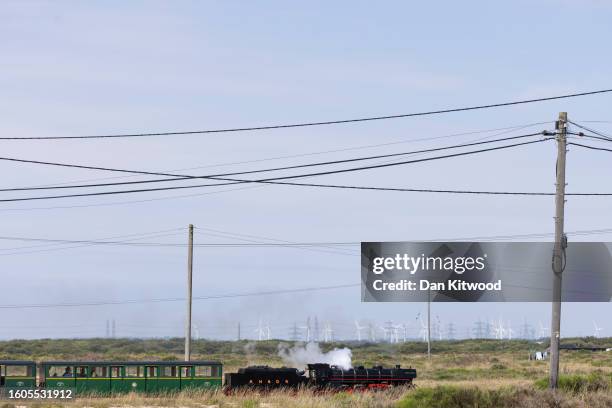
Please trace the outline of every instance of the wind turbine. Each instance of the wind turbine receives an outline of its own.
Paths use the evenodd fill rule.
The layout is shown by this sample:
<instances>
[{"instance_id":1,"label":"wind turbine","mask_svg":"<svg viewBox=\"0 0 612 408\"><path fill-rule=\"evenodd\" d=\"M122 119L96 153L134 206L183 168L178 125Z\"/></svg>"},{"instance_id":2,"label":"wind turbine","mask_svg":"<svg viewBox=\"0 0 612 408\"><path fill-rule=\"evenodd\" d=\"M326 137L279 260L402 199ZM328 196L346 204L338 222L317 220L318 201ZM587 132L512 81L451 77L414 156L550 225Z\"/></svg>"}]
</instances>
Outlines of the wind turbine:
<instances>
[{"instance_id":1,"label":"wind turbine","mask_svg":"<svg viewBox=\"0 0 612 408\"><path fill-rule=\"evenodd\" d=\"M265 329L266 339L269 340L271 339L271 331L269 323L267 323L265 327Z\"/></svg>"},{"instance_id":2,"label":"wind turbine","mask_svg":"<svg viewBox=\"0 0 612 408\"><path fill-rule=\"evenodd\" d=\"M368 333L369 341L374 342L376 342L376 331L374 325L371 323L369 323L368 326Z\"/></svg>"},{"instance_id":3,"label":"wind turbine","mask_svg":"<svg viewBox=\"0 0 612 408\"><path fill-rule=\"evenodd\" d=\"M361 326L357 320L355 320L354 323L355 323L357 338L360 343L362 339L361 336L361 330L367 329L366 328L366 326Z\"/></svg>"},{"instance_id":4,"label":"wind turbine","mask_svg":"<svg viewBox=\"0 0 612 408\"><path fill-rule=\"evenodd\" d=\"M489 338L488 339L492 338L492 332L491 332L494 325L494 322L493 322L488 319L487 320L485 323L485 338Z\"/></svg>"},{"instance_id":5,"label":"wind turbine","mask_svg":"<svg viewBox=\"0 0 612 408\"><path fill-rule=\"evenodd\" d=\"M311 320L310 316L308 316L306 322L306 326L301 328L306 330L306 341L308 344L311 340Z\"/></svg>"},{"instance_id":6,"label":"wind turbine","mask_svg":"<svg viewBox=\"0 0 612 408\"><path fill-rule=\"evenodd\" d=\"M594 337L599 337L599 332L604 328L599 327L595 321L593 321L594 328L595 332L594 333Z\"/></svg>"},{"instance_id":7,"label":"wind turbine","mask_svg":"<svg viewBox=\"0 0 612 408\"><path fill-rule=\"evenodd\" d=\"M507 331L508 339L511 340L512 340L512 335L513 337L514 332L511 326L511 322L509 320L507 323Z\"/></svg>"},{"instance_id":8,"label":"wind turbine","mask_svg":"<svg viewBox=\"0 0 612 408\"><path fill-rule=\"evenodd\" d=\"M311 339L311 330L310 326L309 321L308 321L306 326L300 326L299 328L303 330L305 330L306 338L306 342L309 343Z\"/></svg>"},{"instance_id":9,"label":"wind turbine","mask_svg":"<svg viewBox=\"0 0 612 408\"><path fill-rule=\"evenodd\" d=\"M436 316L436 322L434 328L435 326L435 332L437 332L438 337L441 342L442 338L442 334L441 323L439 316Z\"/></svg>"},{"instance_id":10,"label":"wind turbine","mask_svg":"<svg viewBox=\"0 0 612 408\"><path fill-rule=\"evenodd\" d=\"M504 328L503 323L501 318L500 318L498 323L495 327L494 329L495 333L495 338L499 340L502 340L506 331Z\"/></svg>"},{"instance_id":11,"label":"wind turbine","mask_svg":"<svg viewBox=\"0 0 612 408\"><path fill-rule=\"evenodd\" d=\"M420 322L421 326L421 328L419 332L419 336L422 337L423 341L427 342L428 332L428 327L426 323L425 323L420 315L420 313L418 318Z\"/></svg>"},{"instance_id":12,"label":"wind turbine","mask_svg":"<svg viewBox=\"0 0 612 408\"><path fill-rule=\"evenodd\" d=\"M390 331L387 327L383 326L380 326L380 328L383 332L383 336L385 341L387 341L388 338L390 343L391 341L391 335Z\"/></svg>"},{"instance_id":13,"label":"wind turbine","mask_svg":"<svg viewBox=\"0 0 612 408\"><path fill-rule=\"evenodd\" d=\"M331 326L331 323L327 322L325 323L324 334L324 341L326 342L333 341L333 330Z\"/></svg>"},{"instance_id":14,"label":"wind turbine","mask_svg":"<svg viewBox=\"0 0 612 408\"><path fill-rule=\"evenodd\" d=\"M541 321L539 323L539 336L540 338L544 338L548 337L549 333L548 332L549 329L543 325Z\"/></svg>"},{"instance_id":15,"label":"wind turbine","mask_svg":"<svg viewBox=\"0 0 612 408\"><path fill-rule=\"evenodd\" d=\"M399 343L399 330L401 327L401 325L393 325L391 330L392 336L391 342L394 343Z\"/></svg>"},{"instance_id":16,"label":"wind turbine","mask_svg":"<svg viewBox=\"0 0 612 408\"><path fill-rule=\"evenodd\" d=\"M255 330L255 331L258 335L258 340L261 341L264 339L265 335L265 330L262 323L261 319L260 318L258 327Z\"/></svg>"}]
</instances>

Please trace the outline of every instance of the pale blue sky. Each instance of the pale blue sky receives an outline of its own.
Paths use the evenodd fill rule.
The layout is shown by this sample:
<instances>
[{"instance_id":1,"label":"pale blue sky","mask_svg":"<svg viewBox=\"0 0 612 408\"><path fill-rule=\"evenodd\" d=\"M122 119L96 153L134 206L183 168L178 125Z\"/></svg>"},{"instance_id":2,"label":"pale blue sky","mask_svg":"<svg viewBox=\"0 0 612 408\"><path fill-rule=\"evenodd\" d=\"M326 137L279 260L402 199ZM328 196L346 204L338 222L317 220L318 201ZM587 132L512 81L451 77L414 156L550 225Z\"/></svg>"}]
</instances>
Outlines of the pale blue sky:
<instances>
[{"instance_id":1,"label":"pale blue sky","mask_svg":"<svg viewBox=\"0 0 612 408\"><path fill-rule=\"evenodd\" d=\"M0 6L0 128L2 135L17 137L206 129L383 115L508 101L611 87L610 22L612 7L605 1L421 2L219 2L6 2ZM553 198L483 197L326 190L276 186L138 203L128 201L206 193L202 190L34 202L0 203L1 236L92 239L195 226L295 241L392 241L553 232ZM611 120L610 94L490 110L358 124L261 132L114 140L1 142L1 156L160 171L204 166L397 141L409 142L386 147L292 159L211 168L229 171L417 149L487 136L479 134L411 144L412 139L549 121L526 131L550 129L559 111L567 111L573 121ZM2 285L1 304L96 301L184 296L185 248L89 247L52 251L1 255ZM195 255L194 296L359 282L359 258L292 249L230 249L198 248ZM318 182L405 187L544 191L553 189L556 147L549 143L466 158L317 178ZM423 304L360 304L359 288L308 294L195 302L193 316L203 336L229 336L239 316L250 337L259 319L272 322L274 334L285 335L291 322L317 314L321 321L332 320L350 336L353 318L413 324ZM0 310L1 320L12 329L0 338L104 335L105 319L116 319L119 335L181 335L185 305L179 303L94 307L78 309ZM465 327L478 318L507 319L517 326L526 318L533 325L549 320L549 304L477 304L473 305L433 305L441 320ZM610 191L610 154L571 149L568 155L568 192ZM0 163L4 187L43 185L116 176L108 173ZM609 198L569 198L566 211L567 231L612 228ZM601 334L612 335L611 304L564 305L563 334L593 334L592 319L604 328ZM1 249L29 246L37 243L1 241ZM185 243L185 234L153 240ZM586 240L611 240L611 234L581 237ZM223 242L223 238L198 236L198 242ZM610 133L611 124L591 124Z\"/></svg>"}]
</instances>

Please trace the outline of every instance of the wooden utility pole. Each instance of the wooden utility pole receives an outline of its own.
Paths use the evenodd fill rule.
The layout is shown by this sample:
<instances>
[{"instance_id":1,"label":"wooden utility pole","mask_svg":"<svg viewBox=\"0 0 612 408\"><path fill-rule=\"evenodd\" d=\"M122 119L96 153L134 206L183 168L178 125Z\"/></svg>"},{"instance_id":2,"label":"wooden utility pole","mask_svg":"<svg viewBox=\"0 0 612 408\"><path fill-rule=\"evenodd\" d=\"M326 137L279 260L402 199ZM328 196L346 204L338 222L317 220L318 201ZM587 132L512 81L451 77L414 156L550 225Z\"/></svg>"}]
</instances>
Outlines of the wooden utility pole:
<instances>
[{"instance_id":1,"label":"wooden utility pole","mask_svg":"<svg viewBox=\"0 0 612 408\"><path fill-rule=\"evenodd\" d=\"M193 261L193 226L191 223L189 226L188 249L188 256L187 279L187 313L185 331L185 361L189 361L191 354L191 331L192 309L192 283Z\"/></svg>"},{"instance_id":2,"label":"wooden utility pole","mask_svg":"<svg viewBox=\"0 0 612 408\"><path fill-rule=\"evenodd\" d=\"M556 200L555 223L555 240L553 252L552 266L553 274L553 293L552 306L550 352L551 350L549 387L553 389L557 388L559 368L559 351L560 335L561 305L562 273L565 267L565 249L567 245L567 241L564 231L564 225L565 183L567 131L567 112L560 112L556 127L557 131L557 144L558 150L556 170Z\"/></svg>"},{"instance_id":3,"label":"wooden utility pole","mask_svg":"<svg viewBox=\"0 0 612 408\"><path fill-rule=\"evenodd\" d=\"M431 357L431 321L430 317L431 305L431 292L429 288L428 289L428 293L427 312L427 351L428 359L432 358Z\"/></svg>"}]
</instances>

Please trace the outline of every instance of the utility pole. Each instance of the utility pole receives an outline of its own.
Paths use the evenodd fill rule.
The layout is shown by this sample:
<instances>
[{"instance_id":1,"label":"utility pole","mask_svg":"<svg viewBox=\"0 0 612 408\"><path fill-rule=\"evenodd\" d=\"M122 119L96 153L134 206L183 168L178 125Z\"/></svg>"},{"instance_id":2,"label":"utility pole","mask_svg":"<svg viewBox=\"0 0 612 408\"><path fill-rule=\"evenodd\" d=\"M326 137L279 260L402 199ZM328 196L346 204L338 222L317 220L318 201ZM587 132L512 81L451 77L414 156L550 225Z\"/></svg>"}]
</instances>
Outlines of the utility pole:
<instances>
[{"instance_id":1,"label":"utility pole","mask_svg":"<svg viewBox=\"0 0 612 408\"><path fill-rule=\"evenodd\" d=\"M193 225L189 223L188 252L187 282L187 314L185 330L185 361L189 361L191 353L191 326L192 304L192 283L193 261Z\"/></svg>"},{"instance_id":2,"label":"utility pole","mask_svg":"<svg viewBox=\"0 0 612 408\"><path fill-rule=\"evenodd\" d=\"M431 296L430 289L428 289L428 293L427 312L427 351L428 359L432 358L431 357L431 321L430 317L431 301Z\"/></svg>"},{"instance_id":3,"label":"utility pole","mask_svg":"<svg viewBox=\"0 0 612 408\"><path fill-rule=\"evenodd\" d=\"M561 314L561 303L562 273L565 266L565 249L567 246L567 240L564 231L565 180L567 131L567 112L560 112L558 120L556 124L557 135L556 137L558 150L556 170L556 199L555 222L555 242L553 252L552 264L553 276L553 290L550 349L551 351L549 389L556 389L558 384L559 362L560 326Z\"/></svg>"},{"instance_id":4,"label":"utility pole","mask_svg":"<svg viewBox=\"0 0 612 408\"><path fill-rule=\"evenodd\" d=\"M240 322L238 322L237 331L238 337L237 335L237 340L240 341L241 339L241 329Z\"/></svg>"}]
</instances>

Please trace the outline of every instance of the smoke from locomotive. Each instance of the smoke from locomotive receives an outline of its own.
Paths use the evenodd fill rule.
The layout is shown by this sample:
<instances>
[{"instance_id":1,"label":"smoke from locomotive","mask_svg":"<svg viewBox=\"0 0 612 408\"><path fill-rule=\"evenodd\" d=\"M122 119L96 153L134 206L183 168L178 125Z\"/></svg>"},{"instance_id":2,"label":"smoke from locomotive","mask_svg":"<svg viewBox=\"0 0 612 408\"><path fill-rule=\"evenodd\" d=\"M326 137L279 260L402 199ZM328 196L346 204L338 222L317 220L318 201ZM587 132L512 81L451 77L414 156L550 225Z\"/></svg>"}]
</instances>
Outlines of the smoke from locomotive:
<instances>
[{"instance_id":1,"label":"smoke from locomotive","mask_svg":"<svg viewBox=\"0 0 612 408\"><path fill-rule=\"evenodd\" d=\"M286 345L279 345L278 355L282 358L284 363L291 367L298 367L304 370L309 363L314 362L324 363L346 369L352 368L352 351L348 348L334 349L326 353L321 350L318 343L311 342L304 345L296 345L289 349Z\"/></svg>"}]
</instances>

